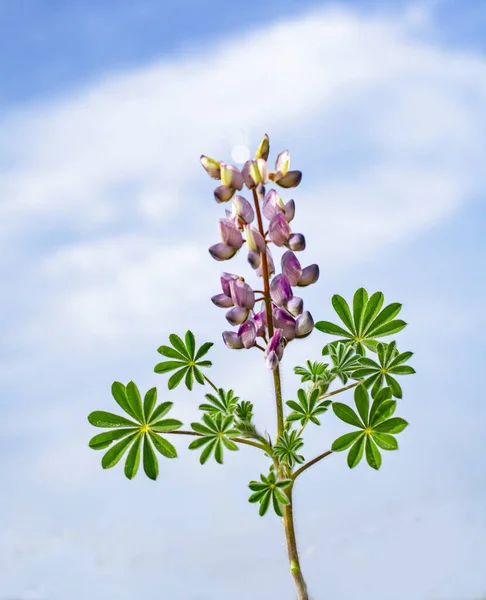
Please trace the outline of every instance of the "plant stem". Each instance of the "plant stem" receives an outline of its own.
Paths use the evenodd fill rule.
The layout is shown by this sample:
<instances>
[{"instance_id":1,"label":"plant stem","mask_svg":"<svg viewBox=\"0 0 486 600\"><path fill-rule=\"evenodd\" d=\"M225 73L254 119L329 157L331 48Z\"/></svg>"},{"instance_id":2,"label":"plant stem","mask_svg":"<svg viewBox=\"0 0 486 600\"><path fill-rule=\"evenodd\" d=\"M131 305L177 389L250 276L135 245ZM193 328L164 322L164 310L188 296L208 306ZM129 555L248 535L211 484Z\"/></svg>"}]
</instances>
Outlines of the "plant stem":
<instances>
[{"instance_id":1,"label":"plant stem","mask_svg":"<svg viewBox=\"0 0 486 600\"><path fill-rule=\"evenodd\" d=\"M219 391L216 385L205 375L203 375L204 378L207 383L217 392L219 392Z\"/></svg>"},{"instance_id":2,"label":"plant stem","mask_svg":"<svg viewBox=\"0 0 486 600\"><path fill-rule=\"evenodd\" d=\"M243 444L252 446L260 449L266 451L263 445L259 444L259 443L248 440L241 438L228 436L229 439L235 442ZM199 437L204 437L204 435L196 432L176 430L174 431L164 432L164 434L188 435Z\"/></svg>"},{"instance_id":3,"label":"plant stem","mask_svg":"<svg viewBox=\"0 0 486 600\"><path fill-rule=\"evenodd\" d=\"M294 480L307 469L324 458L325 458L331 454L332 454L332 450L328 450L305 464L294 473L291 477Z\"/></svg>"},{"instance_id":4,"label":"plant stem","mask_svg":"<svg viewBox=\"0 0 486 600\"><path fill-rule=\"evenodd\" d=\"M344 387L324 394L319 397L319 399L323 399L340 393L353 388L357 386L362 383L363 379L359 381Z\"/></svg>"},{"instance_id":5,"label":"plant stem","mask_svg":"<svg viewBox=\"0 0 486 600\"><path fill-rule=\"evenodd\" d=\"M289 499L289 504L283 507L283 520L290 566L290 570L294 580L298 595L298 600L309 600L305 582L301 571L294 526L292 500L292 484L286 489L286 493ZM266 253L261 253L262 269L262 275L264 287L264 296L266 311L269 338L271 338L274 332L273 322L272 305L270 294L270 285L268 265ZM277 438L283 434L284 427L283 405L280 370L278 365L273 372L277 418ZM265 237L257 191L253 188L253 196L259 231L263 237Z\"/></svg>"}]
</instances>

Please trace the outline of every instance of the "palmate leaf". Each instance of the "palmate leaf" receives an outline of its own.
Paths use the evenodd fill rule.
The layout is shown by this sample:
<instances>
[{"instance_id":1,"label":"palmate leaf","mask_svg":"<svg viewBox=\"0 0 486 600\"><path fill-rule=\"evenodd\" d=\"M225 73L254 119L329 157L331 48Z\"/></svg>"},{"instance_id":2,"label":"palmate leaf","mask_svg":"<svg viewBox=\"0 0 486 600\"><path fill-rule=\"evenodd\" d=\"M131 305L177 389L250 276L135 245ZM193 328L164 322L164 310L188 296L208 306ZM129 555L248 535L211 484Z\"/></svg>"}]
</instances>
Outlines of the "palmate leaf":
<instances>
[{"instance_id":1,"label":"palmate leaf","mask_svg":"<svg viewBox=\"0 0 486 600\"><path fill-rule=\"evenodd\" d=\"M304 444L303 438L297 437L297 431L294 430L290 432L284 431L273 448L273 452L275 456L280 462L285 464L292 468L296 464L304 463L304 457L297 453Z\"/></svg>"},{"instance_id":2,"label":"palmate leaf","mask_svg":"<svg viewBox=\"0 0 486 600\"><path fill-rule=\"evenodd\" d=\"M341 420L358 428L358 430L342 435L334 441L331 447L332 451L339 452L350 448L347 459L349 468L354 468L361 460L364 454L369 465L378 471L382 463L382 458L379 448L389 451L398 449L398 444L393 434L401 432L408 424L404 419L393 417L397 402L392 399L392 391L390 387L385 387L378 391L370 408L370 399L366 386L362 383L355 388L354 398L357 413L349 406L339 403L333 403L333 409L335 413Z\"/></svg>"},{"instance_id":3,"label":"palmate leaf","mask_svg":"<svg viewBox=\"0 0 486 600\"><path fill-rule=\"evenodd\" d=\"M326 393L332 381L335 377L328 369L329 364L306 360L307 367L296 366L294 369L295 374L300 375L302 383L308 382L312 382L314 388L319 390L320 395Z\"/></svg>"},{"instance_id":4,"label":"palmate leaf","mask_svg":"<svg viewBox=\"0 0 486 600\"><path fill-rule=\"evenodd\" d=\"M401 304L397 303L390 304L382 310L384 299L382 292L376 292L369 297L367 292L363 287L355 292L353 299L353 313L344 298L338 295L332 296L332 305L345 327L326 321L321 321L314 324L317 329L327 334L340 336L341 339L331 343L333 345L339 342L351 344L359 355L365 356L365 348L376 351L377 338L393 334L402 330L406 325L405 321L395 319L401 309Z\"/></svg>"},{"instance_id":5,"label":"palmate leaf","mask_svg":"<svg viewBox=\"0 0 486 600\"><path fill-rule=\"evenodd\" d=\"M359 367L361 357L357 355L353 346L338 341L336 344L331 344L323 349L323 354L329 354L333 362L333 367L330 372L340 378L343 384L346 384L350 376L351 377L355 378L353 372Z\"/></svg>"},{"instance_id":6,"label":"palmate leaf","mask_svg":"<svg viewBox=\"0 0 486 600\"><path fill-rule=\"evenodd\" d=\"M291 503L284 491L293 482L289 479L277 480L275 473L272 469L268 476L260 475L261 481L250 481L249 488L254 492L249 498L249 503L260 503L259 513L263 517L267 512L270 505L272 503L274 511L279 517L283 516L282 507Z\"/></svg>"},{"instance_id":7,"label":"palmate leaf","mask_svg":"<svg viewBox=\"0 0 486 600\"><path fill-rule=\"evenodd\" d=\"M115 382L112 386L112 393L115 400L134 420L104 411L95 411L88 415L88 422L97 427L113 428L97 435L90 440L89 445L92 449L99 450L111 447L104 455L102 459L102 467L106 469L114 467L126 453L127 454L124 471L126 478L131 479L137 474L142 454L144 470L147 476L152 479L156 479L158 472L158 462L149 439L153 443L155 449L167 458L175 458L178 454L170 442L158 434L162 432L171 432L180 428L183 424L175 419L163 419L172 406L172 402L165 402L156 407L157 395L156 388L151 388L145 395L143 402L138 388L134 382L130 382L125 386L119 382ZM114 441L118 442L111 446Z\"/></svg>"},{"instance_id":8,"label":"palmate leaf","mask_svg":"<svg viewBox=\"0 0 486 600\"><path fill-rule=\"evenodd\" d=\"M200 360L209 350L213 346L213 342L205 342L196 352L196 343L194 335L191 331L187 331L184 337L184 342L177 334L170 334L169 339L171 346L162 345L158 348L158 352L171 360L160 362L154 368L155 373L166 373L174 371L168 381L168 388L171 390L175 388L184 380L186 387L191 391L195 381L202 385L206 384L203 373L199 370L203 367L209 367L213 364L208 360Z\"/></svg>"},{"instance_id":9,"label":"palmate leaf","mask_svg":"<svg viewBox=\"0 0 486 600\"><path fill-rule=\"evenodd\" d=\"M390 387L395 398L402 398L403 393L401 387L392 375L398 375L411 374L415 373L413 368L404 364L414 353L408 352L399 353L396 347L396 342L394 341L389 344L378 343L377 348L378 362L366 357L362 358L360 366L353 372L353 378L358 379L364 379L365 384L371 391L372 396L375 397L378 392L383 386Z\"/></svg>"},{"instance_id":10,"label":"palmate leaf","mask_svg":"<svg viewBox=\"0 0 486 600\"><path fill-rule=\"evenodd\" d=\"M226 392L221 388L219 388L217 396L213 394L206 394L205 397L209 402L199 405L199 409L207 412L213 415L221 412L224 416L231 415L235 412L236 405L240 399L236 396L235 397L233 390Z\"/></svg>"},{"instance_id":11,"label":"palmate leaf","mask_svg":"<svg viewBox=\"0 0 486 600\"><path fill-rule=\"evenodd\" d=\"M319 401L320 391L317 389L310 390L306 392L304 389L299 389L297 393L298 402L292 400L285 403L293 410L287 417L286 422L300 421L302 427L310 421L317 425L321 425L317 415L325 413L332 402L329 400Z\"/></svg>"},{"instance_id":12,"label":"palmate leaf","mask_svg":"<svg viewBox=\"0 0 486 600\"><path fill-rule=\"evenodd\" d=\"M238 430L234 428L234 418L232 415L224 416L220 411L213 415L206 413L202 416L203 423L196 422L191 424L192 429L201 436L190 443L189 449L196 449L204 447L200 457L200 463L205 464L212 454L218 464L223 464L223 450L225 446L230 451L235 451L239 450L238 446L229 438L238 434Z\"/></svg>"}]
</instances>

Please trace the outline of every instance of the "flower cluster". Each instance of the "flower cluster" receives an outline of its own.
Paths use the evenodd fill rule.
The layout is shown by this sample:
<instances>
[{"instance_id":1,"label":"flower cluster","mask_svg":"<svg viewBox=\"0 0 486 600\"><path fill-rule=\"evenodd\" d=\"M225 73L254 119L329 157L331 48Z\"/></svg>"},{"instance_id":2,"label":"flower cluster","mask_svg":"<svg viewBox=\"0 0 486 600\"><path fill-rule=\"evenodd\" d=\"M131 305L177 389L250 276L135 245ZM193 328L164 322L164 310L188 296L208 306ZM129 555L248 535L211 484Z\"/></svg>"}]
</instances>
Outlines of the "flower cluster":
<instances>
[{"instance_id":1,"label":"flower cluster","mask_svg":"<svg viewBox=\"0 0 486 600\"><path fill-rule=\"evenodd\" d=\"M215 260L222 261L230 259L246 244L248 261L257 276L264 280L262 297L256 299L256 293L242 276L224 272L221 278L222 292L212 297L212 301L216 306L227 309L226 318L231 325L238 327L237 331L223 331L223 340L229 348L238 349L258 346L257 338L263 338L266 344L265 353L266 362L269 369L275 369L282 358L285 346L293 339L307 337L315 326L311 314L303 309L303 299L294 295L293 288L306 286L316 282L319 276L319 265L313 264L303 268L295 253L305 249L305 237L300 233L293 233L290 225L295 215L295 200L284 203L275 189L265 190L264 186L271 181L284 188L298 187L302 176L301 171L290 171L290 157L288 151L281 152L276 159L275 172L269 172L267 161L269 153L269 137L265 135L253 160L248 160L241 170L231 165L201 155L201 163L210 176L222 182L213 192L217 203L231 202L231 210L225 210L226 216L219 220L220 242L210 247L209 252ZM275 264L269 245L287 248L281 258L281 273L275 274ZM254 206L243 196L235 194L245 186L252 191ZM262 214L268 221L268 229L264 230ZM259 311L254 307L258 302L262 303Z\"/></svg>"}]
</instances>

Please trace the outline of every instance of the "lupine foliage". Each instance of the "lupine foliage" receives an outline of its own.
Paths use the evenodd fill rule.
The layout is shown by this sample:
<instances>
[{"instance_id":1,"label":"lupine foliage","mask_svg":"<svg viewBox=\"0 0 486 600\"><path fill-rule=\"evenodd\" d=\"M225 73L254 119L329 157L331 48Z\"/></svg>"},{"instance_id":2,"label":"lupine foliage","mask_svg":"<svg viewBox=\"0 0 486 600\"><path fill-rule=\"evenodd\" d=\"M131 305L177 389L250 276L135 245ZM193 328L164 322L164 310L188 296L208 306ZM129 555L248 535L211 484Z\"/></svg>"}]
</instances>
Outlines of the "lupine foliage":
<instances>
[{"instance_id":1,"label":"lupine foliage","mask_svg":"<svg viewBox=\"0 0 486 600\"><path fill-rule=\"evenodd\" d=\"M300 600L308 600L307 588L301 572L293 523L292 490L296 480L307 468L333 453L348 450L347 465L354 469L365 455L368 465L377 470L382 464L382 451L397 450L396 436L408 425L405 419L393 415L404 392L396 377L416 372L405 363L412 357L412 352L398 352L395 339L386 344L381 338L399 333L407 324L396 318L401 310L399 302L385 305L383 292L368 293L363 287L357 290L350 305L343 297L334 294L331 303L341 323L314 321L302 298L293 294L299 289L315 283L320 276L317 264L303 266L297 254L306 248L305 236L291 229L297 208L293 199L284 201L275 189L265 189L272 182L285 190L299 186L302 176L301 171L291 171L289 151L281 152L276 159L274 171L270 171L267 162L270 150L269 139L265 135L253 158L240 169L202 155L200 162L210 177L221 182L213 192L217 204L232 203L218 223L221 241L209 247L209 254L217 261L228 261L240 251L246 252L249 265L259 285L250 284L242 275L223 272L220 279L221 291L211 298L214 305L226 310L226 321L236 329L222 331L222 339L229 349L261 351L267 368L273 372L277 418L277 433L259 432L254 421L254 407L268 400L256 389L253 401L241 400L232 389L226 390L215 385L203 371L213 364L205 357L214 343L208 341L197 348L194 334L189 329L183 337L173 333L169 337L169 345L161 345L157 351L167 359L154 365L157 374L171 373L166 386L172 391L183 381L190 391L196 383L212 388L200 405L201 421L191 423L191 429L182 431L180 420L165 418L174 403L165 401L157 406L157 391L153 387L146 393L143 401L135 383L112 383L112 396L127 417L103 411L92 412L87 418L92 425L108 429L91 439L89 446L97 450L109 448L102 458L102 468L112 468L126 455L125 474L130 480L136 475L141 459L146 476L156 480L159 470L155 450L164 457L175 458L178 454L166 435L193 436L188 449L200 451L200 464L212 459L221 465L227 453L247 444L263 452L269 461L269 472L250 482L250 502L259 504L259 515L264 516L270 507L284 522L291 570ZM313 328L339 339L324 340L322 354L329 362L309 361L293 369L301 384L294 399L283 402L279 369L288 344L311 334ZM307 462L303 454L304 434L309 424L318 426L332 414L353 430L343 433L331 443L331 449ZM354 389L354 407L336 400L336 395ZM238 193L245 187L251 195L251 201ZM279 263L273 254L283 249Z\"/></svg>"}]
</instances>

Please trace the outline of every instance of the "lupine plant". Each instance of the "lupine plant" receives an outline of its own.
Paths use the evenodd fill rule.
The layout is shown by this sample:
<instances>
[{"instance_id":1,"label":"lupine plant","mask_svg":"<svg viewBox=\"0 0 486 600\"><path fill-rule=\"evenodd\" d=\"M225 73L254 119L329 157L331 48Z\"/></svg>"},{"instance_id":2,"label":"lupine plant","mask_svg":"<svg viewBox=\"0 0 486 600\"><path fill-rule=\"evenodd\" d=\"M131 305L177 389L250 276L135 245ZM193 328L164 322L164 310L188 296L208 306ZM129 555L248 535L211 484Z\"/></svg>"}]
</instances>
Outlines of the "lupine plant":
<instances>
[{"instance_id":1,"label":"lupine plant","mask_svg":"<svg viewBox=\"0 0 486 600\"><path fill-rule=\"evenodd\" d=\"M381 340L402 330L407 324L396 318L401 309L399 302L385 306L382 292L369 293L363 288L357 290L350 304L340 295L332 296L332 305L341 323L314 320L297 291L319 280L318 264L303 265L296 255L306 248L305 236L291 229L295 214L295 200L284 201L275 189L265 189L273 183L285 190L299 186L303 174L290 168L289 152L285 150L277 156L273 173L268 168L269 138L265 135L253 159L246 162L241 170L224 162L201 156L202 165L211 178L221 182L214 191L215 200L230 206L218 223L221 240L209 248L209 253L216 261L227 261L244 248L259 289L255 289L242 275L224 272L220 278L221 291L211 298L214 305L226 310L226 319L233 329L222 331L223 342L229 349L262 351L265 365L273 377L276 414L276 433L260 432L254 420L253 403L238 397L233 390L224 390L210 380L204 370L213 365L206 357L213 343L207 342L198 347L191 330L181 336L171 333L168 344L157 348L164 360L155 365L155 373L169 374L168 389L173 390L183 382L190 391L195 384L212 388L200 405L201 421L182 431L181 421L167 417L174 403L167 401L157 404L157 388L148 389L143 398L135 382L114 382L111 390L114 399L127 417L103 411L92 412L87 418L93 426L108 429L90 439L89 446L97 450L109 448L102 458L102 468L112 468L126 455L124 473L130 480L136 475L141 460L146 475L154 481L159 470L156 452L167 458L177 458L176 450L168 438L176 434L194 437L188 449L200 451L200 464L213 460L221 464L227 451L237 451L241 445L248 445L265 454L269 463L269 471L249 482L249 502L257 504L260 516L273 512L282 519L287 545L289 564L299 600L308 600L309 596L300 563L294 527L293 490L297 481L309 468L330 455L348 450L347 463L350 468L356 467L364 457L371 468L380 469L383 452L398 449L396 437L408 424L394 413L403 391L396 377L415 373L406 363L413 353L399 351L395 341L388 343ZM281 382L280 366L288 344L307 337L314 329L338 339L324 339L322 354L326 362L314 361L293 369L302 382L295 397L284 403ZM304 433L309 425L318 426L332 414L352 428L334 441L327 450L309 460L304 457ZM353 389L354 405L335 401L336 395ZM279 263L273 258L276 250L282 251ZM250 199L238 194L246 186Z\"/></svg>"}]
</instances>

